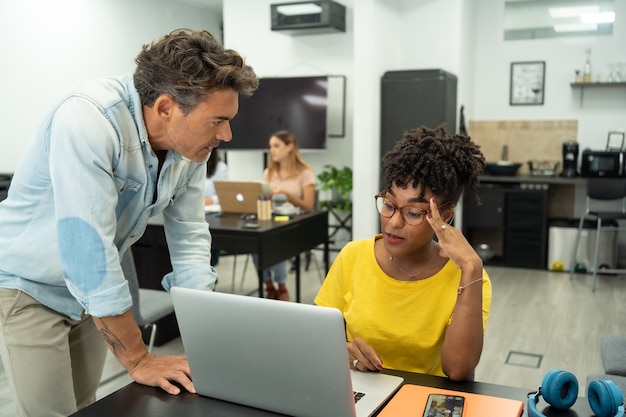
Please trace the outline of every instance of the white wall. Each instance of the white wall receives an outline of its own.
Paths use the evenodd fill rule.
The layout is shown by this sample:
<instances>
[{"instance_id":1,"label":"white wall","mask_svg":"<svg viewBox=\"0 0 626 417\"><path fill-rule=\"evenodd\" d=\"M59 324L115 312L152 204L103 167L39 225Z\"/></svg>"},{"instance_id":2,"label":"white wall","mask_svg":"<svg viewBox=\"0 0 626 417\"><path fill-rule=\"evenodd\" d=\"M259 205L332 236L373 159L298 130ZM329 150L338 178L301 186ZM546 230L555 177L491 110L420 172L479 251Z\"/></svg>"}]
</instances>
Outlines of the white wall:
<instances>
[{"instance_id":1,"label":"white wall","mask_svg":"<svg viewBox=\"0 0 626 417\"><path fill-rule=\"evenodd\" d=\"M585 148L604 149L609 130L626 129L626 87L585 89L582 107L580 101L580 90L575 90L570 87L575 78L575 70L581 70L584 64L586 47L592 49L592 72L599 72L603 80L608 72L608 64L618 60L626 62L626 1L615 0L616 18L613 36L559 38L535 40L503 41L504 2L500 0L482 0L476 2L477 21L475 42L476 48L476 72L474 77L475 93L472 119L483 120L535 120L576 119L579 123L578 137L570 139L579 141L581 150ZM520 61L546 61L545 100L543 106L509 106L509 93L510 63Z\"/></svg>"},{"instance_id":2,"label":"white wall","mask_svg":"<svg viewBox=\"0 0 626 417\"><path fill-rule=\"evenodd\" d=\"M0 102L0 172L13 172L27 143L31 140L41 119L57 98L73 86L89 78L116 75L134 70L134 59L144 45L178 27L188 27L194 29L206 29L216 34L220 33L221 16L213 15L205 9L179 5L163 0L0 0L0 55L2 59L0 67L0 76L3 98Z\"/></svg>"},{"instance_id":3,"label":"white wall","mask_svg":"<svg viewBox=\"0 0 626 417\"><path fill-rule=\"evenodd\" d=\"M367 238L377 230L377 217L371 201L378 183L380 119L380 77L388 70L438 68L454 73L458 78L458 106L465 105L467 120L513 120L578 119L579 126L578 140L583 147L603 148L608 130L626 128L626 88L586 90L582 108L579 99L580 91L569 88L575 71L583 65L585 48L592 48L593 69L606 73L608 62L626 61L626 1L615 1L617 19L613 36L503 42L504 0L337 0L347 7L347 33L290 36L270 31L270 5L275 0L224 0L224 44L242 53L260 76L343 75L347 78L346 134L345 138L330 138L327 152L308 153L304 156L318 172L326 163L352 166L354 173L354 238ZM0 0L0 54L3 64L0 68L4 99L0 104L0 146L0 172L11 172L46 110L61 93L76 83L95 76L116 74L134 70L133 60L142 45L177 27L205 28L218 33L220 19L204 9L161 0L56 0L53 8L48 0ZM509 106L509 80L510 62L545 59L547 68L544 106ZM230 151L228 157L232 179L259 178L262 168L262 155L258 152Z\"/></svg>"},{"instance_id":4,"label":"white wall","mask_svg":"<svg viewBox=\"0 0 626 417\"><path fill-rule=\"evenodd\" d=\"M617 23L612 37L589 37L503 42L504 0L338 0L348 8L348 32L341 34L289 37L271 32L269 28L269 0L254 2L254 22L240 19L242 12L252 5L242 6L238 0L225 0L225 43L248 53L254 66L273 75L282 68L304 67L318 70L346 74L348 80L348 117L353 123L352 130L348 128L345 144L352 141L352 165L354 172L354 238L369 237L376 229L377 216L371 206L371 196L377 191L379 151L380 78L387 70L438 68L454 73L458 78L458 107L464 104L466 120L517 120L576 119L580 122L578 140L583 147L603 148L608 130L626 129L626 88L585 90L585 98L581 107L579 90L572 90L569 84L573 79L575 70L582 66L585 48L592 47L594 67L604 76L609 62L625 58L626 34L623 22L626 17L624 1L616 1ZM546 60L545 104L541 106L509 106L510 62ZM334 140L327 153L306 158L342 165L348 156L345 146L339 147L340 140ZM246 169L258 170L259 158L246 159ZM245 164L236 163L237 171ZM278 56L272 51L280 48ZM539 160L542 155L532 155Z\"/></svg>"},{"instance_id":5,"label":"white wall","mask_svg":"<svg viewBox=\"0 0 626 417\"><path fill-rule=\"evenodd\" d=\"M373 207L372 196L378 191L380 132L380 80L385 71L400 69L439 68L458 74L472 74L472 66L465 62L467 45L471 41L465 34L471 26L471 6L474 1L452 0L339 0L347 9L347 33L339 33L299 36L284 35L270 30L270 0L260 0L244 3L237 0L224 0L224 23L225 45L243 52L260 76L341 74L347 76L347 122L346 137L342 139L329 138L328 152L304 155L318 172L326 163L351 166L354 172L353 209L353 238L367 238L378 230L378 217ZM229 152L228 159L231 177L241 179L258 178L262 169L262 158L258 152L239 152ZM463 88L463 96L470 101L470 88ZM240 18L245 13L256 18L252 20Z\"/></svg>"},{"instance_id":6,"label":"white wall","mask_svg":"<svg viewBox=\"0 0 626 417\"><path fill-rule=\"evenodd\" d=\"M300 36L292 36L270 31L270 5L276 0L257 0L244 2L240 0L223 0L224 30L224 46L240 51L260 77L281 77L320 75L345 75L348 79L346 86L346 113L345 138L328 137L328 151L309 151L303 155L318 173L323 169L323 165L327 163L340 166L351 165L353 127L352 119L354 102L351 98L354 86L351 80L352 74L354 41L351 9L348 10L347 25L350 30L346 33ZM263 168L263 153L259 151L229 151L227 155L230 179L260 179ZM242 19L242 16L254 16L254 19Z\"/></svg>"},{"instance_id":7,"label":"white wall","mask_svg":"<svg viewBox=\"0 0 626 417\"><path fill-rule=\"evenodd\" d=\"M355 39L353 51L355 74L350 80L354 92L353 96L355 113L353 117L354 125L354 145L352 158L353 176L353 239L367 238L378 231L379 225L378 215L373 207L373 196L378 192L380 151L380 80L385 68L398 60L401 46L396 43L398 27L394 23L395 10L377 0L359 0L358 7L354 11L355 26L354 24Z\"/></svg>"}]
</instances>

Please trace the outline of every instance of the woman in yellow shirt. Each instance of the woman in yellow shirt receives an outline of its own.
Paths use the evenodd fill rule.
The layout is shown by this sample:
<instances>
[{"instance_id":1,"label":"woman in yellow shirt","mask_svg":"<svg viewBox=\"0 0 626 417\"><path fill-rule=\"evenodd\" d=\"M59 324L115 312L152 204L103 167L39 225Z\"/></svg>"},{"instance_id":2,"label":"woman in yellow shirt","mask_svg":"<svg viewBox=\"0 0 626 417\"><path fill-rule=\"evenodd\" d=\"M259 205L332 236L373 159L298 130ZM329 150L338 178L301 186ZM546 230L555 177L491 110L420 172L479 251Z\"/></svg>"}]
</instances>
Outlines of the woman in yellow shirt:
<instances>
[{"instance_id":1,"label":"woman in yellow shirt","mask_svg":"<svg viewBox=\"0 0 626 417\"><path fill-rule=\"evenodd\" d=\"M485 160L478 146L465 136L448 134L441 125L437 129L422 128L410 130L383 159L383 190L375 198L375 206L379 213L382 233L368 239L348 243L337 256L315 300L316 305L335 307L342 311L346 325L347 349L351 366L361 371L377 371L383 367L449 377L453 380L463 380L471 376L480 358L491 301L491 285L481 259L460 231L451 225L457 203L463 192L475 192L479 174L485 170Z\"/></svg>"}]
</instances>

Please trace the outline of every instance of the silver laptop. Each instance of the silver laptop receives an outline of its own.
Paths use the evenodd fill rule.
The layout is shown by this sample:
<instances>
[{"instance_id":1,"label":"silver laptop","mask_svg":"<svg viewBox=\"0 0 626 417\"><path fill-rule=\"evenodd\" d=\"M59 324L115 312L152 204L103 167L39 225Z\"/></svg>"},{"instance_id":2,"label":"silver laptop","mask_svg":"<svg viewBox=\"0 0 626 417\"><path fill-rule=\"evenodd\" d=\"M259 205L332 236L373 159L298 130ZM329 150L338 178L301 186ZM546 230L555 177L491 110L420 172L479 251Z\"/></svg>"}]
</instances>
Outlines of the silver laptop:
<instances>
[{"instance_id":1,"label":"silver laptop","mask_svg":"<svg viewBox=\"0 0 626 417\"><path fill-rule=\"evenodd\" d=\"M173 287L171 292L183 344L189 363L194 385L198 394L298 417L366 417L374 413L399 387L403 381L401 377L371 372L350 371L346 347L344 324L340 311L331 308L230 294ZM365 394L355 403L355 392Z\"/></svg>"},{"instance_id":2,"label":"silver laptop","mask_svg":"<svg viewBox=\"0 0 626 417\"><path fill-rule=\"evenodd\" d=\"M214 181L214 187L220 203L221 211L225 213L252 214L257 214L257 201L260 196L269 195L271 192L269 187L266 183L259 181Z\"/></svg>"}]
</instances>

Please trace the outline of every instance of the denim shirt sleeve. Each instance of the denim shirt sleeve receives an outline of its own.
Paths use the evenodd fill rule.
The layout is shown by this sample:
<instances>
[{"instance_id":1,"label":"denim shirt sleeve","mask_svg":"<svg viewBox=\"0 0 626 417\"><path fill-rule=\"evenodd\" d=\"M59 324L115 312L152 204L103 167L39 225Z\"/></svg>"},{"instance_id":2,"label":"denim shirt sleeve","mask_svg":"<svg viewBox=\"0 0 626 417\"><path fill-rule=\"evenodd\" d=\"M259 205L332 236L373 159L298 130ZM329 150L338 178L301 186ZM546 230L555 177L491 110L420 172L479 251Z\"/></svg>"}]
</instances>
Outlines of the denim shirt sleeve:
<instances>
[{"instance_id":1,"label":"denim shirt sleeve","mask_svg":"<svg viewBox=\"0 0 626 417\"><path fill-rule=\"evenodd\" d=\"M49 133L46 137L52 186L54 190L54 208L56 217L59 260L64 279L69 290L89 314L98 317L120 314L130 308L132 301L125 278L121 269L118 248L115 244L117 217L116 209L118 194L115 184L113 170L120 152L120 141L118 134L97 105L87 99L79 97L71 97L58 107L49 127ZM128 125L133 126L132 119Z\"/></svg>"},{"instance_id":2,"label":"denim shirt sleeve","mask_svg":"<svg viewBox=\"0 0 626 417\"><path fill-rule=\"evenodd\" d=\"M170 255L173 271L165 276L162 281L162 287L168 291L174 286L179 286L207 290L213 290L217 279L217 273L210 263L211 238L205 217L204 206L204 183L206 175L206 169L204 164L193 164L195 167L184 190L177 190L168 207L163 211L164 227Z\"/></svg>"}]
</instances>

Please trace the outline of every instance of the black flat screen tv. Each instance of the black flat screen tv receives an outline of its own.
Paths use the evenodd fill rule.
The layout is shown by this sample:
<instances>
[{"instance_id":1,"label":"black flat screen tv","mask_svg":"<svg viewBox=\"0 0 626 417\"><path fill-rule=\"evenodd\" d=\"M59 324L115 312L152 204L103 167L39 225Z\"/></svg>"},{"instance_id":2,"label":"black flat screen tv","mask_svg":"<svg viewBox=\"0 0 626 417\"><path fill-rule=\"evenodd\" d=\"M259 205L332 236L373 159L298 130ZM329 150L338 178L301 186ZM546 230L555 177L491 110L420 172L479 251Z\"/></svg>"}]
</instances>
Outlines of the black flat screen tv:
<instances>
[{"instance_id":1,"label":"black flat screen tv","mask_svg":"<svg viewBox=\"0 0 626 417\"><path fill-rule=\"evenodd\" d=\"M308 77L268 78L261 78L256 92L250 97L241 96L239 100L239 111L235 118L231 120L231 126L233 138L230 142L224 142L219 147L225 151L232 150L267 150L270 137L274 132L281 130L288 130L294 133L300 149L307 150L326 150L327 126L328 89L328 76L310 76Z\"/></svg>"}]
</instances>

